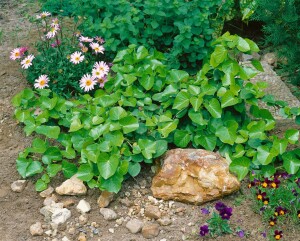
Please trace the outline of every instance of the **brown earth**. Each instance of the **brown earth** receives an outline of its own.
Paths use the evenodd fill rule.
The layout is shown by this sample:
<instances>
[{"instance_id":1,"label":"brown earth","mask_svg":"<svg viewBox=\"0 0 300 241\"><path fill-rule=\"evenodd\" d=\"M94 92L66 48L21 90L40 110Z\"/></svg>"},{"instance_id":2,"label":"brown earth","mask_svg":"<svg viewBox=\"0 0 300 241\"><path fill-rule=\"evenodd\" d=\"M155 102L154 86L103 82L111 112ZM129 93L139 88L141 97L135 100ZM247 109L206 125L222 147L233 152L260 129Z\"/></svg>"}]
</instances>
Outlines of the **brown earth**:
<instances>
[{"instance_id":1,"label":"brown earth","mask_svg":"<svg viewBox=\"0 0 300 241\"><path fill-rule=\"evenodd\" d=\"M34 189L33 179L29 179L28 183L24 191L20 193L12 192L10 186L12 182L21 178L16 170L15 160L19 152L29 145L32 137L26 137L21 127L13 117L14 110L10 102L13 95L27 86L26 80L19 71L19 65L9 60L9 52L19 44L32 45L32 37L37 35L31 30L31 26L25 18L26 14L34 13L39 8L35 2L30 4L25 1L5 2L0 0L0 154L0 241L28 241L51 240L55 238L45 235L38 237L32 237L29 231L29 226L38 221L44 222L39 210L43 205L43 200ZM79 214L74 207L70 208L72 215L66 226L61 227L56 239L60 241L65 234L71 241L77 239L80 232L86 232L88 236L87 240L96 241L100 240L111 241L119 240L130 241L140 241L145 240L141 234L132 234L125 228L125 224L115 227L115 221L107 221L103 219L97 206L97 199L100 193L98 190L89 190L85 199L91 204L92 209L88 216L88 224L84 226L77 225ZM166 209L166 214L170 216L173 221L171 225L160 227L160 234L152 240L157 241L165 239L166 241L193 240L214 240L233 241L241 239L234 234L224 236L213 239L203 239L198 236L199 227L208 217L200 213L202 207L174 202L174 207ZM267 229L263 224L259 215L255 214L251 208L251 197L245 183L242 184L244 194L239 192L222 199L225 203L233 208L233 215L230 222L235 226L245 230L248 236L242 239L253 241L266 240L260 233ZM114 202L111 203L110 208L114 209L120 217L127 217L130 209L134 210L145 206L149 201L148 196L151 196L149 172L151 174L150 168L145 168L140 176L135 179L128 180ZM300 241L300 234L299 227L285 227L283 240L290 241ZM99 226L99 235L91 236L90 228L91 222L96 222ZM51 184L54 188L62 181L62 177L56 177ZM127 197L132 206L128 207L121 202ZM76 231L74 235L68 234L68 228L75 227ZM77 203L83 197L71 197ZM207 203L204 207L212 207L214 203ZM60 202L70 197L59 197ZM114 229L114 233L109 232L110 227ZM179 212L175 213L178 208L184 208ZM280 132L287 126L285 125L278 131ZM162 203L168 207L168 202ZM144 189L141 183L146 184Z\"/></svg>"}]
</instances>

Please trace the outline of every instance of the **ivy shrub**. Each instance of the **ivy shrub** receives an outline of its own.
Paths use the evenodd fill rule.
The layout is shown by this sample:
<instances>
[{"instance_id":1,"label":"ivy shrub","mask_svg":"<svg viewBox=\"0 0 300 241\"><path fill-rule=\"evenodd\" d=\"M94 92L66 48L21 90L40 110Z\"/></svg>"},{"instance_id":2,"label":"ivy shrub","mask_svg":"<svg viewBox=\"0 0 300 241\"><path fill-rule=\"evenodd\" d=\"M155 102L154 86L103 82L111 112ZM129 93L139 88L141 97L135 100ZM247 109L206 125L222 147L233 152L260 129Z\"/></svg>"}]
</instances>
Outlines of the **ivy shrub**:
<instances>
[{"instance_id":1,"label":"ivy shrub","mask_svg":"<svg viewBox=\"0 0 300 241\"><path fill-rule=\"evenodd\" d=\"M166 0L137 0L133 1L123 0L117 0L113 1L107 0L74 0L71 5L76 7L73 16L77 19L83 20L79 27L85 35L92 36L101 35L106 41L105 47L111 58L114 58L116 52L122 48L126 48L130 44L142 45L148 48L154 48L165 53L168 59L168 65L175 69L180 68L187 69L195 73L202 61L208 54L210 50L210 43L215 37L220 35L225 20L232 17L234 9L234 0L229 0L225 1L219 0L204 1L200 0L189 1L181 0L174 1ZM48 11L53 12L58 4L56 0L50 0L43 8Z\"/></svg>"},{"instance_id":2,"label":"ivy shrub","mask_svg":"<svg viewBox=\"0 0 300 241\"><path fill-rule=\"evenodd\" d=\"M255 84L248 81L263 69L258 60L252 60L253 67L240 66L234 57L241 52L250 54L259 50L253 41L226 33L213 43L214 51L195 77L182 70L168 69L164 63L164 54L154 50L150 52L143 46L130 45L127 49L118 52L113 62L112 71L104 88L95 92L94 96L87 94L81 95L79 99L67 100L46 89L36 91L25 89L13 98L13 104L16 108L15 115L18 121L24 123L27 136L35 132L45 137L36 137L30 146L20 153L17 162L17 169L23 178L43 173L36 183L36 189L40 191L46 188L51 178L61 171L68 178L75 174L90 186L113 192L119 192L123 179L129 176L136 176L140 171L142 162L151 164L154 159L163 155L168 148L176 146L182 148L190 147L207 149L213 151L217 150L231 162L230 170L236 174L241 181L251 169L262 169L263 175L272 175L279 164L289 173L299 173L300 163L300 150L287 151L287 146L298 142L299 131L295 129L287 130L283 138L268 134L275 126L275 121L269 110L258 107L258 100L262 100L270 105L277 106L284 117L295 117L296 122L300 124L300 108L289 108L285 102L275 100L261 90L267 85L263 82ZM51 145L48 139L55 139L58 145Z\"/></svg>"}]
</instances>

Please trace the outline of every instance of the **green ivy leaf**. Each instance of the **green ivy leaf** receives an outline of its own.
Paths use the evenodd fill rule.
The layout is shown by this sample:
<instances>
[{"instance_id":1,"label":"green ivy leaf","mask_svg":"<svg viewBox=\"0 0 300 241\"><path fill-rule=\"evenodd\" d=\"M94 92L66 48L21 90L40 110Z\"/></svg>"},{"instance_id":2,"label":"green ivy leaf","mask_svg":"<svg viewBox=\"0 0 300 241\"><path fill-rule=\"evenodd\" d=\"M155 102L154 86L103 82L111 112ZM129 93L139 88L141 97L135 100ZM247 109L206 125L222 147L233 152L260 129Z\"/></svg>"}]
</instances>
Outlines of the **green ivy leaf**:
<instances>
[{"instance_id":1,"label":"green ivy leaf","mask_svg":"<svg viewBox=\"0 0 300 241\"><path fill-rule=\"evenodd\" d=\"M26 177L32 176L36 174L41 173L43 170L42 164L38 161L32 161L32 163L31 161L26 169Z\"/></svg>"},{"instance_id":2,"label":"green ivy leaf","mask_svg":"<svg viewBox=\"0 0 300 241\"><path fill-rule=\"evenodd\" d=\"M47 189L48 185L48 184L43 181L42 179L38 179L35 184L35 190L38 192L40 192L46 189Z\"/></svg>"},{"instance_id":3,"label":"green ivy leaf","mask_svg":"<svg viewBox=\"0 0 300 241\"><path fill-rule=\"evenodd\" d=\"M185 148L191 140L191 136L189 131L183 130L176 130L174 133L174 142L176 146L183 148Z\"/></svg>"},{"instance_id":4,"label":"green ivy leaf","mask_svg":"<svg viewBox=\"0 0 300 241\"><path fill-rule=\"evenodd\" d=\"M36 128L36 132L39 134L45 135L45 136L49 138L58 139L58 137L60 133L60 127L58 126L51 126L41 125Z\"/></svg>"},{"instance_id":5,"label":"green ivy leaf","mask_svg":"<svg viewBox=\"0 0 300 241\"><path fill-rule=\"evenodd\" d=\"M81 164L79 167L78 171L77 172L77 177L83 181L87 181L86 182L90 181L93 177L94 176L92 167L88 164Z\"/></svg>"},{"instance_id":6,"label":"green ivy leaf","mask_svg":"<svg viewBox=\"0 0 300 241\"><path fill-rule=\"evenodd\" d=\"M221 98L221 108L224 108L230 106L237 105L235 104L239 103L239 99L236 97L234 95L229 89Z\"/></svg>"},{"instance_id":7,"label":"green ivy leaf","mask_svg":"<svg viewBox=\"0 0 300 241\"><path fill-rule=\"evenodd\" d=\"M128 116L126 117L121 119L120 121L120 125L122 126L124 134L127 134L136 130L140 127L139 126L138 120L134 117L132 116Z\"/></svg>"},{"instance_id":8,"label":"green ivy leaf","mask_svg":"<svg viewBox=\"0 0 300 241\"><path fill-rule=\"evenodd\" d=\"M259 71L264 72L263 66L261 64L259 60L252 60L251 62L254 67Z\"/></svg>"},{"instance_id":9,"label":"green ivy leaf","mask_svg":"<svg viewBox=\"0 0 300 241\"><path fill-rule=\"evenodd\" d=\"M110 156L106 153L101 153L99 156L97 163L98 169L100 173L101 176L105 179L107 179L113 176L115 173L118 167L119 163L119 156L115 155Z\"/></svg>"},{"instance_id":10,"label":"green ivy leaf","mask_svg":"<svg viewBox=\"0 0 300 241\"><path fill-rule=\"evenodd\" d=\"M101 124L95 127L90 130L89 135L95 140L97 139L105 133L107 133L109 130L109 124L107 123L103 124Z\"/></svg>"},{"instance_id":11,"label":"green ivy leaf","mask_svg":"<svg viewBox=\"0 0 300 241\"><path fill-rule=\"evenodd\" d=\"M142 60L146 58L149 54L147 49L143 46L141 46L137 49L136 58L138 60Z\"/></svg>"},{"instance_id":12,"label":"green ivy leaf","mask_svg":"<svg viewBox=\"0 0 300 241\"><path fill-rule=\"evenodd\" d=\"M285 134L285 138L290 142L288 143L294 144L298 142L299 138L299 130L293 129L288 129L290 130L286 130Z\"/></svg>"},{"instance_id":13,"label":"green ivy leaf","mask_svg":"<svg viewBox=\"0 0 300 241\"><path fill-rule=\"evenodd\" d=\"M174 109L181 110L187 107L188 107L189 103L189 100L190 96L188 92L184 91L180 91L177 95L174 101L173 108Z\"/></svg>"},{"instance_id":14,"label":"green ivy leaf","mask_svg":"<svg viewBox=\"0 0 300 241\"><path fill-rule=\"evenodd\" d=\"M250 46L246 40L240 37L238 37L237 48L239 50L242 52L246 52L250 51Z\"/></svg>"},{"instance_id":15,"label":"green ivy leaf","mask_svg":"<svg viewBox=\"0 0 300 241\"><path fill-rule=\"evenodd\" d=\"M129 161L128 173L133 177L137 176L140 172L141 170L141 165L139 163L135 162L136 163L130 162Z\"/></svg>"},{"instance_id":16,"label":"green ivy leaf","mask_svg":"<svg viewBox=\"0 0 300 241\"><path fill-rule=\"evenodd\" d=\"M194 96L190 98L190 102L193 107L194 110L197 111L198 111L201 106L203 102L203 98L199 96L197 97Z\"/></svg>"},{"instance_id":17,"label":"green ivy leaf","mask_svg":"<svg viewBox=\"0 0 300 241\"><path fill-rule=\"evenodd\" d=\"M257 153L256 157L257 161L263 165L267 165L271 163L273 160L275 156L272 154L267 146L262 145L257 148Z\"/></svg>"},{"instance_id":18,"label":"green ivy leaf","mask_svg":"<svg viewBox=\"0 0 300 241\"><path fill-rule=\"evenodd\" d=\"M282 154L283 161L283 165L286 171L290 174L295 174L299 171L300 165L300 160L294 155L290 152L289 152Z\"/></svg>"},{"instance_id":19,"label":"green ivy leaf","mask_svg":"<svg viewBox=\"0 0 300 241\"><path fill-rule=\"evenodd\" d=\"M236 135L237 129L238 127L236 122L234 121L229 121L233 124L231 125L227 125L230 127L227 127L223 126L216 130L216 136L224 143L226 143L232 145L234 144L237 137L237 133Z\"/></svg>"},{"instance_id":20,"label":"green ivy leaf","mask_svg":"<svg viewBox=\"0 0 300 241\"><path fill-rule=\"evenodd\" d=\"M205 148L205 149L210 151L214 151L215 147L216 147L217 139L215 135L210 135L206 134L204 135L197 135L194 137L194 141L196 145L200 145Z\"/></svg>"},{"instance_id":21,"label":"green ivy leaf","mask_svg":"<svg viewBox=\"0 0 300 241\"><path fill-rule=\"evenodd\" d=\"M230 171L231 171L237 175L239 180L241 181L244 177L248 174L251 161L246 157L239 157L241 158L234 159L231 163L229 167Z\"/></svg>"},{"instance_id":22,"label":"green ivy leaf","mask_svg":"<svg viewBox=\"0 0 300 241\"><path fill-rule=\"evenodd\" d=\"M158 132L162 134L163 138L169 137L168 136L169 134L176 129L179 122L178 118L177 120L176 118L173 122L169 122L161 124L160 128L158 128Z\"/></svg>"},{"instance_id":23,"label":"green ivy leaf","mask_svg":"<svg viewBox=\"0 0 300 241\"><path fill-rule=\"evenodd\" d=\"M127 116L127 112L121 107L112 107L109 112L109 116L111 120L119 120Z\"/></svg>"},{"instance_id":24,"label":"green ivy leaf","mask_svg":"<svg viewBox=\"0 0 300 241\"><path fill-rule=\"evenodd\" d=\"M70 159L74 159L76 157L76 153L74 149L70 146L67 146L65 151L63 150L62 149L61 153L64 158Z\"/></svg>"},{"instance_id":25,"label":"green ivy leaf","mask_svg":"<svg viewBox=\"0 0 300 241\"><path fill-rule=\"evenodd\" d=\"M110 142L111 144L111 146L116 146L120 147L123 143L124 139L124 137L122 133L123 132L117 131L112 131L114 132L110 132L104 135L104 138L105 140Z\"/></svg>"},{"instance_id":26,"label":"green ivy leaf","mask_svg":"<svg viewBox=\"0 0 300 241\"><path fill-rule=\"evenodd\" d=\"M100 188L103 189L104 189L110 192L118 193L120 191L122 182L123 182L123 175L119 174L120 173L115 173L113 176L107 179L102 178L100 182Z\"/></svg>"},{"instance_id":27,"label":"green ivy leaf","mask_svg":"<svg viewBox=\"0 0 300 241\"><path fill-rule=\"evenodd\" d=\"M208 123L208 121L204 119L202 114L201 112L197 112L192 109L190 109L188 113L189 118L195 123L202 126L203 125L207 125Z\"/></svg>"},{"instance_id":28,"label":"green ivy leaf","mask_svg":"<svg viewBox=\"0 0 300 241\"><path fill-rule=\"evenodd\" d=\"M153 156L153 158L156 158L164 154L168 149L168 142L165 140L157 140L156 143L156 152Z\"/></svg>"},{"instance_id":29,"label":"green ivy leaf","mask_svg":"<svg viewBox=\"0 0 300 241\"><path fill-rule=\"evenodd\" d=\"M179 70L174 69L170 70L169 74L171 75L167 76L167 83L172 84L170 83L182 82L186 81L189 77L189 74L186 72L182 70Z\"/></svg>"},{"instance_id":30,"label":"green ivy leaf","mask_svg":"<svg viewBox=\"0 0 300 241\"><path fill-rule=\"evenodd\" d=\"M62 163L62 169L63 173L66 178L70 178L77 173L78 170L75 164L71 163L67 161L63 160Z\"/></svg>"},{"instance_id":31,"label":"green ivy leaf","mask_svg":"<svg viewBox=\"0 0 300 241\"><path fill-rule=\"evenodd\" d=\"M47 142L46 142L43 140L39 138L35 138L32 142L32 148L30 148L30 151L36 153L44 153L47 149Z\"/></svg>"},{"instance_id":32,"label":"green ivy leaf","mask_svg":"<svg viewBox=\"0 0 300 241\"><path fill-rule=\"evenodd\" d=\"M62 159L62 155L60 149L57 147L49 147L44 153L43 157L42 155L42 160L44 164L48 164L48 165L53 161L58 161Z\"/></svg>"},{"instance_id":33,"label":"green ivy leaf","mask_svg":"<svg viewBox=\"0 0 300 241\"><path fill-rule=\"evenodd\" d=\"M49 177L53 177L57 175L58 172L62 170L62 165L60 164L49 164L47 168L46 167L47 174L48 172Z\"/></svg>"},{"instance_id":34,"label":"green ivy leaf","mask_svg":"<svg viewBox=\"0 0 300 241\"><path fill-rule=\"evenodd\" d=\"M152 141L148 139L139 139L138 142L138 146L141 148L143 156L147 159L151 159L153 154L157 153L156 152L156 142L154 141Z\"/></svg>"},{"instance_id":35,"label":"green ivy leaf","mask_svg":"<svg viewBox=\"0 0 300 241\"><path fill-rule=\"evenodd\" d=\"M210 61L210 65L215 68L226 59L227 55L227 51L225 47L222 45L217 45L215 48L214 52L211 54Z\"/></svg>"},{"instance_id":36,"label":"green ivy leaf","mask_svg":"<svg viewBox=\"0 0 300 241\"><path fill-rule=\"evenodd\" d=\"M204 103L205 108L207 109L212 116L212 117L217 118L221 118L222 114L222 109L219 102L216 98L215 98L211 99L211 100Z\"/></svg>"}]
</instances>

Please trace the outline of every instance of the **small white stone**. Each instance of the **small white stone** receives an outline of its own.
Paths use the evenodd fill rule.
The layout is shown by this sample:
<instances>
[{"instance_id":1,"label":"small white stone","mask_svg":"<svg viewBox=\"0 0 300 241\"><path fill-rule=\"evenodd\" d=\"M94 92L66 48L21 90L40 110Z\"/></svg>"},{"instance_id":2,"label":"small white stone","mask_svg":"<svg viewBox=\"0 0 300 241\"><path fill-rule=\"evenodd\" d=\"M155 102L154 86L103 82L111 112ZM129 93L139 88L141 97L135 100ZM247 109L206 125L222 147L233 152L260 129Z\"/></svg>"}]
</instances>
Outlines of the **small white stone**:
<instances>
[{"instance_id":1,"label":"small white stone","mask_svg":"<svg viewBox=\"0 0 300 241\"><path fill-rule=\"evenodd\" d=\"M174 201L169 201L169 205L168 203L169 208L173 208L172 207L174 203Z\"/></svg>"},{"instance_id":2,"label":"small white stone","mask_svg":"<svg viewBox=\"0 0 300 241\"><path fill-rule=\"evenodd\" d=\"M11 187L12 191L17 192L22 192L24 190L27 183L26 180L16 180L18 181L14 181L11 185Z\"/></svg>"},{"instance_id":3,"label":"small white stone","mask_svg":"<svg viewBox=\"0 0 300 241\"><path fill-rule=\"evenodd\" d=\"M114 229L112 228L111 227L108 231L113 234L114 233Z\"/></svg>"},{"instance_id":4,"label":"small white stone","mask_svg":"<svg viewBox=\"0 0 300 241\"><path fill-rule=\"evenodd\" d=\"M104 219L109 221L117 219L117 215L115 211L111 209L107 208L100 208L100 213L103 215Z\"/></svg>"},{"instance_id":5,"label":"small white stone","mask_svg":"<svg viewBox=\"0 0 300 241\"><path fill-rule=\"evenodd\" d=\"M86 213L90 211L91 210L91 206L90 205L86 200L82 199L83 200L80 200L76 208L79 212L84 213Z\"/></svg>"},{"instance_id":6,"label":"small white stone","mask_svg":"<svg viewBox=\"0 0 300 241\"><path fill-rule=\"evenodd\" d=\"M117 218L116 222L118 225L122 225L123 221L124 223L124 218L122 217L118 219Z\"/></svg>"},{"instance_id":7,"label":"small white stone","mask_svg":"<svg viewBox=\"0 0 300 241\"><path fill-rule=\"evenodd\" d=\"M64 236L62 239L62 241L70 241L68 237Z\"/></svg>"},{"instance_id":8,"label":"small white stone","mask_svg":"<svg viewBox=\"0 0 300 241\"><path fill-rule=\"evenodd\" d=\"M40 193L40 196L44 198L48 197L54 192L54 188L50 186L48 188Z\"/></svg>"},{"instance_id":9,"label":"small white stone","mask_svg":"<svg viewBox=\"0 0 300 241\"><path fill-rule=\"evenodd\" d=\"M66 222L71 216L71 211L65 208L61 209L56 209L52 215L51 219L54 224L61 224Z\"/></svg>"},{"instance_id":10,"label":"small white stone","mask_svg":"<svg viewBox=\"0 0 300 241\"><path fill-rule=\"evenodd\" d=\"M164 239L160 239L160 241L167 241L167 239L163 238Z\"/></svg>"},{"instance_id":11,"label":"small white stone","mask_svg":"<svg viewBox=\"0 0 300 241\"><path fill-rule=\"evenodd\" d=\"M30 231L31 235L36 236L41 236L43 233L44 232L42 226L41 222L36 222L36 223L30 226Z\"/></svg>"},{"instance_id":12,"label":"small white stone","mask_svg":"<svg viewBox=\"0 0 300 241\"><path fill-rule=\"evenodd\" d=\"M128 197L130 197L130 192L125 192L125 196Z\"/></svg>"},{"instance_id":13,"label":"small white stone","mask_svg":"<svg viewBox=\"0 0 300 241\"><path fill-rule=\"evenodd\" d=\"M48 230L44 232L46 233L45 234L48 236L50 236L52 234L52 230Z\"/></svg>"},{"instance_id":14,"label":"small white stone","mask_svg":"<svg viewBox=\"0 0 300 241\"><path fill-rule=\"evenodd\" d=\"M78 219L80 224L83 225L87 223L88 221L88 217L85 215L80 215Z\"/></svg>"}]
</instances>

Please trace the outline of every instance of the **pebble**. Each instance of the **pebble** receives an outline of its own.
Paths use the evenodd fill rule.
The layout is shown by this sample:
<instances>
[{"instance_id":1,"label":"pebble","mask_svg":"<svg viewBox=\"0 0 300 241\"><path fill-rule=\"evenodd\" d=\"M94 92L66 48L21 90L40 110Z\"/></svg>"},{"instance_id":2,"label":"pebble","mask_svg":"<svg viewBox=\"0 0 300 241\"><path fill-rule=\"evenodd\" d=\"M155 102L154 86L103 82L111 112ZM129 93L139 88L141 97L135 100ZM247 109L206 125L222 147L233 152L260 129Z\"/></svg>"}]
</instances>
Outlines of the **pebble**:
<instances>
[{"instance_id":1,"label":"pebble","mask_svg":"<svg viewBox=\"0 0 300 241\"><path fill-rule=\"evenodd\" d=\"M45 206L50 206L52 203L56 203L58 200L57 196L54 194L50 195L52 196L47 196L44 201L43 204Z\"/></svg>"},{"instance_id":2,"label":"pebble","mask_svg":"<svg viewBox=\"0 0 300 241\"><path fill-rule=\"evenodd\" d=\"M36 223L30 226L30 231L31 235L36 236L41 236L43 233L44 232L42 226L41 222L36 222Z\"/></svg>"},{"instance_id":3,"label":"pebble","mask_svg":"<svg viewBox=\"0 0 300 241\"><path fill-rule=\"evenodd\" d=\"M63 207L66 208L73 206L75 204L75 200L71 199L66 199L68 200L63 201Z\"/></svg>"},{"instance_id":4,"label":"pebble","mask_svg":"<svg viewBox=\"0 0 300 241\"><path fill-rule=\"evenodd\" d=\"M86 240L86 235L84 233L80 233L77 240L80 241L86 241L87 239Z\"/></svg>"},{"instance_id":5,"label":"pebble","mask_svg":"<svg viewBox=\"0 0 300 241\"><path fill-rule=\"evenodd\" d=\"M118 225L122 225L123 221L124 223L124 218L122 217L118 219L117 218L116 222Z\"/></svg>"},{"instance_id":6,"label":"pebble","mask_svg":"<svg viewBox=\"0 0 300 241\"><path fill-rule=\"evenodd\" d=\"M134 234L140 232L142 230L143 226L144 225L142 221L138 219L134 219L130 220L128 223L127 221L126 227L130 232Z\"/></svg>"},{"instance_id":7,"label":"pebble","mask_svg":"<svg viewBox=\"0 0 300 241\"><path fill-rule=\"evenodd\" d=\"M90 205L86 200L82 199L83 200L80 200L76 208L79 212L84 213L86 213L90 211L91 210L91 206Z\"/></svg>"},{"instance_id":8,"label":"pebble","mask_svg":"<svg viewBox=\"0 0 300 241\"><path fill-rule=\"evenodd\" d=\"M87 215L83 215L85 214L81 215L80 215L78 219L80 224L83 225L87 223L88 222L88 218Z\"/></svg>"},{"instance_id":9,"label":"pebble","mask_svg":"<svg viewBox=\"0 0 300 241\"><path fill-rule=\"evenodd\" d=\"M71 211L65 208L61 208L63 209L56 209L52 215L51 219L53 223L57 224L61 224L66 222L71 216Z\"/></svg>"},{"instance_id":10,"label":"pebble","mask_svg":"<svg viewBox=\"0 0 300 241\"><path fill-rule=\"evenodd\" d=\"M58 194L63 195L85 195L87 191L87 189L82 180L78 179L76 175L74 175L74 176L64 182L58 187L55 190Z\"/></svg>"},{"instance_id":11,"label":"pebble","mask_svg":"<svg viewBox=\"0 0 300 241\"><path fill-rule=\"evenodd\" d=\"M111 209L107 208L100 208L100 213L103 215L104 219L109 221L117 219L117 215L115 211Z\"/></svg>"},{"instance_id":12,"label":"pebble","mask_svg":"<svg viewBox=\"0 0 300 241\"><path fill-rule=\"evenodd\" d=\"M144 238L149 239L154 238L159 235L159 230L160 232L159 225L157 224L150 224L143 226L142 230L142 234Z\"/></svg>"},{"instance_id":13,"label":"pebble","mask_svg":"<svg viewBox=\"0 0 300 241\"><path fill-rule=\"evenodd\" d=\"M127 198L120 199L120 203L125 206L128 207L134 206L133 205L134 203L126 197Z\"/></svg>"},{"instance_id":14,"label":"pebble","mask_svg":"<svg viewBox=\"0 0 300 241\"><path fill-rule=\"evenodd\" d=\"M106 191L102 191L101 194L98 199L97 202L100 208L104 208L109 206L109 204L113 201L114 197L114 193Z\"/></svg>"},{"instance_id":15,"label":"pebble","mask_svg":"<svg viewBox=\"0 0 300 241\"><path fill-rule=\"evenodd\" d=\"M62 239L62 241L70 241L68 237L64 236Z\"/></svg>"},{"instance_id":16,"label":"pebble","mask_svg":"<svg viewBox=\"0 0 300 241\"><path fill-rule=\"evenodd\" d=\"M158 202L158 200L152 196L148 196L148 200L153 204L157 204Z\"/></svg>"},{"instance_id":17,"label":"pebble","mask_svg":"<svg viewBox=\"0 0 300 241\"><path fill-rule=\"evenodd\" d=\"M151 218L155 219L159 219L161 217L161 213L159 207L153 205L149 205L147 206L146 207L144 213L145 216Z\"/></svg>"},{"instance_id":18,"label":"pebble","mask_svg":"<svg viewBox=\"0 0 300 241\"><path fill-rule=\"evenodd\" d=\"M109 230L108 231L113 234L114 233L114 229L113 228L109 228Z\"/></svg>"},{"instance_id":19,"label":"pebble","mask_svg":"<svg viewBox=\"0 0 300 241\"><path fill-rule=\"evenodd\" d=\"M163 238L164 239L160 239L160 241L167 241L167 239Z\"/></svg>"},{"instance_id":20,"label":"pebble","mask_svg":"<svg viewBox=\"0 0 300 241\"><path fill-rule=\"evenodd\" d=\"M14 181L11 185L11 187L12 191L17 192L21 192L25 189L27 182L26 180L16 180L18 181Z\"/></svg>"},{"instance_id":21,"label":"pebble","mask_svg":"<svg viewBox=\"0 0 300 241\"><path fill-rule=\"evenodd\" d=\"M76 233L76 229L73 227L71 227L68 231L69 234L74 235Z\"/></svg>"},{"instance_id":22,"label":"pebble","mask_svg":"<svg viewBox=\"0 0 300 241\"><path fill-rule=\"evenodd\" d=\"M172 220L170 218L166 217L163 217L157 220L157 222L162 226L167 226L172 224Z\"/></svg>"},{"instance_id":23,"label":"pebble","mask_svg":"<svg viewBox=\"0 0 300 241\"><path fill-rule=\"evenodd\" d=\"M43 198L49 197L54 191L54 188L50 186L46 189L47 190L42 191L39 195Z\"/></svg>"}]
</instances>

